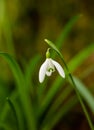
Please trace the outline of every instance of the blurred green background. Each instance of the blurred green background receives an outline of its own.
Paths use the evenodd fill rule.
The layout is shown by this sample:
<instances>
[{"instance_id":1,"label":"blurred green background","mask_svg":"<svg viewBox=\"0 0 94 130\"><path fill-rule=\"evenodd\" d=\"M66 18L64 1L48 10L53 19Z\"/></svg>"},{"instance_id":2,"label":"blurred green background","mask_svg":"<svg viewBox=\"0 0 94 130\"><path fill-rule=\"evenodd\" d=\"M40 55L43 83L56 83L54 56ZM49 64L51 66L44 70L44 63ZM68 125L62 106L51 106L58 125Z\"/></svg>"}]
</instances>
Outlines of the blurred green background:
<instances>
[{"instance_id":1,"label":"blurred green background","mask_svg":"<svg viewBox=\"0 0 94 130\"><path fill-rule=\"evenodd\" d=\"M71 31L61 47L61 51L63 55L66 62L67 63L78 53L87 46L94 41L94 1L92 0L38 0L0 0L0 51L7 52L13 56L17 61L21 67L21 68L24 73L24 66L26 66L29 62L32 57L39 53L42 58L41 63L40 61L37 65L33 79L33 82L37 81L38 83L38 70L41 64L45 59L45 52L48 47L46 43L45 45L44 39L47 38L54 42L55 42L60 35L64 28L71 18L79 14L81 14L81 16L71 29ZM79 106L77 111L73 113L70 113L62 120L59 123L54 129L55 130L63 130L61 129L68 130L89 130L88 125L88 124L80 109L81 109ZM9 96L11 92L15 89L14 80L10 70L6 62L1 58L0 59L0 84L2 89L0 96L0 99L2 103L2 107L5 101L5 97ZM94 53L93 53L72 73L74 74L78 77L82 78L83 82L87 85L92 92L94 92ZM6 90L3 90L4 88L2 86L6 87ZM2 94L3 91L5 91L6 92ZM73 122L70 121L73 120Z\"/></svg>"},{"instance_id":2,"label":"blurred green background","mask_svg":"<svg viewBox=\"0 0 94 130\"><path fill-rule=\"evenodd\" d=\"M88 1L62 0L52 0L50 1L46 0L42 1L42 0L38 1L34 0L26 0L28 1L23 0L17 1L19 0L1 0L0 17L1 24L0 25L1 26L0 33L0 50L3 51L8 52L15 55L19 61L19 62L23 59L27 60L31 58L34 54L38 53L42 54L45 53L47 47L45 43L44 42L44 38L48 38L54 42L58 37L61 33L64 27L69 21L72 17L76 15L81 14L82 16L75 24L72 29L70 34L69 35L66 39L62 48L62 51L66 61L69 61L71 57L72 57L76 54L82 49L92 42L93 42L94 38L94 25L93 23L94 19L93 12L94 14L93 3L94 5L93 0ZM84 67L88 65L88 64L92 64L92 60L93 58L91 57ZM8 38L13 44L12 46L11 43L8 43ZM12 34L12 38L11 40L11 36Z\"/></svg>"}]
</instances>

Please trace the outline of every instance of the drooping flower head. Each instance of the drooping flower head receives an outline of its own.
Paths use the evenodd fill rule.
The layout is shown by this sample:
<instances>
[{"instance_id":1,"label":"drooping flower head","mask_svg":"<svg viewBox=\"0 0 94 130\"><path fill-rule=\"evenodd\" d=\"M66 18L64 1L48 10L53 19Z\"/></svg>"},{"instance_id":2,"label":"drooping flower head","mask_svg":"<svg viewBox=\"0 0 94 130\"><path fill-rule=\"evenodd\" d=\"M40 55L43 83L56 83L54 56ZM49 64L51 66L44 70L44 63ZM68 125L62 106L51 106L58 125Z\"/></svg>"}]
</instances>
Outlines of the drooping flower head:
<instances>
[{"instance_id":1,"label":"drooping flower head","mask_svg":"<svg viewBox=\"0 0 94 130\"><path fill-rule=\"evenodd\" d=\"M41 84L44 80L46 75L49 76L53 75L52 74L55 70L56 68L61 77L65 78L65 74L63 69L61 65L57 62L51 58L50 57L50 51L49 53L50 48L48 48L46 54L46 58L45 62L41 65L39 72L39 81Z\"/></svg>"}]
</instances>

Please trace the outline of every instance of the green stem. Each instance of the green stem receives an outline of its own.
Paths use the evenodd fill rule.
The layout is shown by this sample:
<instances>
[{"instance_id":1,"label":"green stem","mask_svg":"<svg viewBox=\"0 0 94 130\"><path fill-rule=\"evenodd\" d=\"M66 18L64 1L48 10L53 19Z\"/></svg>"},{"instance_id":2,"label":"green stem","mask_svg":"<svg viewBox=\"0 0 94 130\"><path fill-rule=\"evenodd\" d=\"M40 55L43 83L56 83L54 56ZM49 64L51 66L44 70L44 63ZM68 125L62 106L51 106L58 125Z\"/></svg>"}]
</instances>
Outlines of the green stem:
<instances>
[{"instance_id":1,"label":"green stem","mask_svg":"<svg viewBox=\"0 0 94 130\"><path fill-rule=\"evenodd\" d=\"M76 85L71 74L69 74L69 76L72 82L75 87L74 88L78 98L82 107L88 122L91 129L92 130L94 130L94 127L90 117L86 108L83 102L83 100L82 100L80 95L76 88Z\"/></svg>"},{"instance_id":2,"label":"green stem","mask_svg":"<svg viewBox=\"0 0 94 130\"><path fill-rule=\"evenodd\" d=\"M68 74L69 79L71 80L74 88L77 96L79 100L85 114L87 120L91 129L92 130L94 130L94 127L91 121L91 119L85 106L82 99L81 98L81 97L77 89L76 84L73 78L73 77L70 72L68 66L67 68L66 62L65 62L63 57L61 53L58 49L50 40L46 39L45 38L45 42L53 48L57 53L60 57L64 64L67 72Z\"/></svg>"},{"instance_id":3,"label":"green stem","mask_svg":"<svg viewBox=\"0 0 94 130\"><path fill-rule=\"evenodd\" d=\"M92 123L91 119L85 106L82 99L81 98L81 97L78 91L77 92L75 81L74 81L72 76L70 72L69 73L69 69L66 64L61 53L59 51L58 53L60 56L63 62L68 73L68 75L70 79L71 80L75 90L77 96L79 100L85 114L87 120L91 129L92 130L94 130L94 127Z\"/></svg>"}]
</instances>

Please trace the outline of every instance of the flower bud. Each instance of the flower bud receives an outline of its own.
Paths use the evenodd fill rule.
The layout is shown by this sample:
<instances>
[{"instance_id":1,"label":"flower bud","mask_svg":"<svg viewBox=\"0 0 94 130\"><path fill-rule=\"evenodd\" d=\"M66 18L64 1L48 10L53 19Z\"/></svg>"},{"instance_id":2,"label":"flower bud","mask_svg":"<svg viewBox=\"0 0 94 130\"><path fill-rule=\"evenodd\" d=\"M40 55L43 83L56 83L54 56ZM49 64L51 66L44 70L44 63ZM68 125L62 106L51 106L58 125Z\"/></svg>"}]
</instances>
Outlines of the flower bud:
<instances>
[{"instance_id":1,"label":"flower bud","mask_svg":"<svg viewBox=\"0 0 94 130\"><path fill-rule=\"evenodd\" d=\"M48 48L46 54L46 58L50 58L50 51L49 53L50 48Z\"/></svg>"}]
</instances>

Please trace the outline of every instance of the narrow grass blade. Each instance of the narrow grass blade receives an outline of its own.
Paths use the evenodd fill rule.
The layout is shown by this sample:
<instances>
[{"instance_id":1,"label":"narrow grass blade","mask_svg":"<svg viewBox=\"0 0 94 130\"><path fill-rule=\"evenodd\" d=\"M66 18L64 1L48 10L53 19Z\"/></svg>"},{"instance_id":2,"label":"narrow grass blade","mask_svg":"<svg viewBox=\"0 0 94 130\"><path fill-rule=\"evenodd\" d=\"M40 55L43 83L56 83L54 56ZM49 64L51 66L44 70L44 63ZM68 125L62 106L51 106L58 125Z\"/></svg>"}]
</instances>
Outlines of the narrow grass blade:
<instances>
[{"instance_id":1,"label":"narrow grass blade","mask_svg":"<svg viewBox=\"0 0 94 130\"><path fill-rule=\"evenodd\" d=\"M6 53L0 52L0 56L1 56L8 62L11 69L15 78L15 80L17 84L17 89L19 93L21 102L23 106L24 111L25 113L23 114L25 114L29 129L36 130L36 126L35 119L34 115L33 106L31 106L31 103L30 98L27 92L26 91L25 80L20 68L19 67L19 66L15 60L8 54Z\"/></svg>"},{"instance_id":2,"label":"narrow grass blade","mask_svg":"<svg viewBox=\"0 0 94 130\"><path fill-rule=\"evenodd\" d=\"M50 116L50 120L47 120L44 125L45 126L41 126L45 129L44 130L48 130L46 129L50 130L56 125L61 118L64 118L62 117L66 115L66 113L68 113L72 108L72 107L76 105L78 101L76 97L76 96L73 97L68 100L70 101L66 101L68 102L64 105L63 106L63 107L59 109L60 110L55 113L53 114L55 115ZM45 127L46 127L47 128L45 128Z\"/></svg>"},{"instance_id":3,"label":"narrow grass blade","mask_svg":"<svg viewBox=\"0 0 94 130\"><path fill-rule=\"evenodd\" d=\"M91 94L87 88L78 78L74 77L73 78L73 79L76 85L76 87L79 92L84 99L87 103L92 111L93 113L94 111L94 98L92 94Z\"/></svg>"},{"instance_id":4,"label":"narrow grass blade","mask_svg":"<svg viewBox=\"0 0 94 130\"><path fill-rule=\"evenodd\" d=\"M90 116L84 103L82 99L78 90L77 91L77 87L74 80L72 75L69 73L69 77L75 90L77 96L81 105L87 120L91 129L92 130L94 130L94 127ZM92 110L92 109L91 108L91 110Z\"/></svg>"},{"instance_id":5,"label":"narrow grass blade","mask_svg":"<svg viewBox=\"0 0 94 130\"><path fill-rule=\"evenodd\" d=\"M58 79L60 78L57 78L49 90L43 101L41 107L40 105L39 113L39 117L44 113L52 101L57 92L59 91L62 86L63 88L63 82L62 78ZM60 79L61 79L61 80L60 81ZM59 81L59 82L58 83L58 81ZM61 84L62 84L62 85L61 86Z\"/></svg>"},{"instance_id":6,"label":"narrow grass blade","mask_svg":"<svg viewBox=\"0 0 94 130\"><path fill-rule=\"evenodd\" d=\"M0 115L0 121L3 122L4 122L4 121L6 118L7 114L9 110L9 106L7 102L5 102L5 106L4 104L3 109ZM15 89L15 92L14 90L10 96L12 100L14 100L18 97L18 93ZM5 96L4 100L6 98Z\"/></svg>"},{"instance_id":7,"label":"narrow grass blade","mask_svg":"<svg viewBox=\"0 0 94 130\"><path fill-rule=\"evenodd\" d=\"M52 118L52 114L54 117L54 113L57 113L57 111L61 106L59 105L63 104L64 106L64 102L65 100L69 95L72 91L73 89L70 87L68 87L63 90L62 91L62 92L55 100L51 106L49 110L46 115L45 119L42 121L46 123L47 119L49 122L53 120L49 119Z\"/></svg>"},{"instance_id":8,"label":"narrow grass blade","mask_svg":"<svg viewBox=\"0 0 94 130\"><path fill-rule=\"evenodd\" d=\"M62 32L61 31L61 35L60 35L55 43L58 48L60 49L62 47L62 43L63 44L65 39L66 39L70 32L75 23L77 22L82 15L77 15L73 17L69 20L69 21L65 26Z\"/></svg>"},{"instance_id":9,"label":"narrow grass blade","mask_svg":"<svg viewBox=\"0 0 94 130\"><path fill-rule=\"evenodd\" d=\"M5 80L4 82L1 78L0 81L0 118L3 110L3 107L5 103L5 99L8 94L9 96L9 91L8 86L5 82Z\"/></svg>"},{"instance_id":10,"label":"narrow grass blade","mask_svg":"<svg viewBox=\"0 0 94 130\"><path fill-rule=\"evenodd\" d=\"M68 64L68 66L71 72L72 72L80 65L81 65L82 62L89 56L90 56L90 53L91 55L94 51L94 43L92 44L91 44L87 47L81 51L75 56L74 56Z\"/></svg>"},{"instance_id":11,"label":"narrow grass blade","mask_svg":"<svg viewBox=\"0 0 94 130\"><path fill-rule=\"evenodd\" d=\"M7 100L10 107L13 112L14 116L14 117L16 120L16 124L17 130L24 130L24 126L23 119L22 119L20 111L18 111L17 104L14 103L11 99L7 97Z\"/></svg>"},{"instance_id":12,"label":"narrow grass blade","mask_svg":"<svg viewBox=\"0 0 94 130\"><path fill-rule=\"evenodd\" d=\"M37 56L33 56L35 57L31 59L29 64L26 68L25 74L26 82L27 89L31 86L29 85L33 86L32 79L31 79L33 75L35 68L37 65L40 59L40 55L35 55ZM32 87L32 91L33 93L33 89Z\"/></svg>"},{"instance_id":13,"label":"narrow grass blade","mask_svg":"<svg viewBox=\"0 0 94 130\"><path fill-rule=\"evenodd\" d=\"M68 86L68 87L63 90L62 92L56 99L52 105L48 113L53 113L56 111L63 102L69 95L72 91L73 89L72 88ZM49 114L46 115L48 116ZM51 116L49 116L49 117L50 117Z\"/></svg>"},{"instance_id":14,"label":"narrow grass blade","mask_svg":"<svg viewBox=\"0 0 94 130\"><path fill-rule=\"evenodd\" d=\"M48 79L45 79L45 80L41 85L40 82L37 88L37 94L39 102L41 102L41 101L43 98L45 94L44 94L46 90L47 86L47 83Z\"/></svg>"},{"instance_id":15,"label":"narrow grass blade","mask_svg":"<svg viewBox=\"0 0 94 130\"><path fill-rule=\"evenodd\" d=\"M92 96L89 95L91 95L87 89L86 91L85 86L84 87L81 83L77 82L78 80L74 78L73 78L69 71L69 69L66 64L61 53L60 52L57 48L51 41L47 40L45 41L60 55L61 59L63 59L64 62L63 62L65 65L67 72L68 70L69 75L69 79L70 79L78 91L76 84L75 86L75 83L73 83L74 81L72 81L72 77L73 79L74 80L75 79L76 83L79 83L79 87L81 85L84 90L85 88L84 92L85 91L85 93L83 93L84 100L85 99L87 99L87 94L84 94L87 93L88 93L89 97L92 97L90 98L92 102L93 101ZM74 66L75 68L76 66L76 65L80 64L80 58L82 60L84 60L84 58L89 57L88 56L90 52L90 50L93 51L94 49L94 44L91 44L88 48L83 51L75 58L77 60L72 60L74 61L73 64L75 62L76 64L78 60L79 62L79 63ZM94 112L94 104L93 106L91 105L90 105L91 104L93 104L91 103L89 104L89 107L90 106L92 111ZM82 92L80 89L80 94L82 94ZM86 103L89 103L89 101L88 100L89 100L90 99L87 100L85 101L88 101L88 102ZM81 58L81 54L82 56L83 58ZM81 89L81 87L78 88ZM92 50L92 48L93 48L93 49ZM79 59L77 59L77 58L78 58Z\"/></svg>"},{"instance_id":16,"label":"narrow grass blade","mask_svg":"<svg viewBox=\"0 0 94 130\"><path fill-rule=\"evenodd\" d=\"M75 83L71 74L67 65L66 64L62 54L61 53L55 45L50 41L46 39L46 41L45 39L46 43L54 49L60 57L65 66L66 70L66 71L68 74L69 80L71 80L73 86L77 96L79 100L84 112L87 119L90 127L91 129L92 130L93 130L93 125L91 121L90 117L86 108L81 97L79 92L78 91ZM92 109L91 108L91 110L92 110Z\"/></svg>"},{"instance_id":17,"label":"narrow grass blade","mask_svg":"<svg viewBox=\"0 0 94 130\"><path fill-rule=\"evenodd\" d=\"M61 48L64 43L64 42L68 36L71 30L75 23L79 20L82 15L78 14L80 15L77 15L71 18L69 21L65 26L62 31L60 35L57 39L55 43L56 47L57 46L60 50ZM55 53L52 53L52 54L53 59L56 55Z\"/></svg>"}]
</instances>

